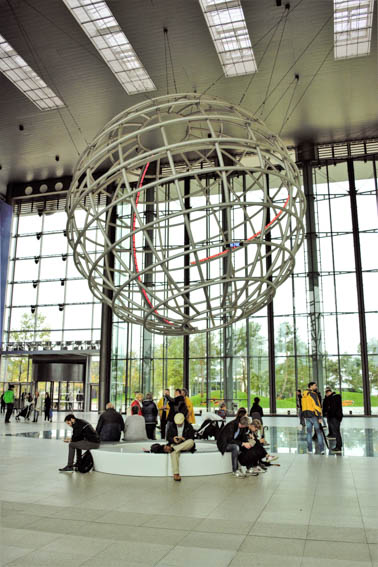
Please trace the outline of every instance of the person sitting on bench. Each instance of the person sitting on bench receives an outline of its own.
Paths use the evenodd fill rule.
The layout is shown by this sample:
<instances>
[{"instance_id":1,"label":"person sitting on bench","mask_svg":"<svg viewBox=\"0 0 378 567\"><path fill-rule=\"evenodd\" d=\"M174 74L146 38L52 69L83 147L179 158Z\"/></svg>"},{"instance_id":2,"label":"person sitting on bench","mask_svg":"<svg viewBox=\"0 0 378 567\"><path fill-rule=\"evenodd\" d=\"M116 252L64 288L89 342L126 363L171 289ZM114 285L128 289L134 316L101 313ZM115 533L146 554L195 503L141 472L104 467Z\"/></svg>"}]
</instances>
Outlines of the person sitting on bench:
<instances>
[{"instance_id":1,"label":"person sitting on bench","mask_svg":"<svg viewBox=\"0 0 378 567\"><path fill-rule=\"evenodd\" d=\"M146 433L146 426L144 417L141 415L139 415L139 406L135 405L131 407L132 415L126 417L125 421L124 434L124 440L132 442L137 441L144 440L147 438Z\"/></svg>"},{"instance_id":2,"label":"person sitting on bench","mask_svg":"<svg viewBox=\"0 0 378 567\"><path fill-rule=\"evenodd\" d=\"M181 477L179 473L179 463L180 453L188 451L195 452L194 434L194 430L191 424L187 421L182 413L177 413L174 417L174 422L168 422L166 434L167 441L170 448L173 477L175 481L181 481Z\"/></svg>"},{"instance_id":3,"label":"person sitting on bench","mask_svg":"<svg viewBox=\"0 0 378 567\"><path fill-rule=\"evenodd\" d=\"M124 422L121 414L116 411L113 404L109 402L106 405L106 409L100 416L96 428L96 430L100 437L100 440L105 442L116 441L120 441L121 434L124 429Z\"/></svg>"},{"instance_id":4,"label":"person sitting on bench","mask_svg":"<svg viewBox=\"0 0 378 567\"><path fill-rule=\"evenodd\" d=\"M247 434L248 432L249 418L243 415L241 417L229 422L220 432L217 438L217 446L222 455L226 452L231 452L233 475L238 478L245 478L245 474L240 470L239 471L238 459L242 446L248 446L249 449Z\"/></svg>"}]
</instances>

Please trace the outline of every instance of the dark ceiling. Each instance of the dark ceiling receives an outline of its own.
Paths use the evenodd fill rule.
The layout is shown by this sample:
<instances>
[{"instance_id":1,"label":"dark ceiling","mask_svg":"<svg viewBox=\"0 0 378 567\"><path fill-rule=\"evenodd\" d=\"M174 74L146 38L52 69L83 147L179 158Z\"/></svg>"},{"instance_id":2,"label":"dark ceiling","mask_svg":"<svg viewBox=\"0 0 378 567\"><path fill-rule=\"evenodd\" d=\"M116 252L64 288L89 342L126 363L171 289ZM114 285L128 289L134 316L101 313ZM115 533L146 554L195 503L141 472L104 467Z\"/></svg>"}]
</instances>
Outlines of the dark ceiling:
<instances>
[{"instance_id":1,"label":"dark ceiling","mask_svg":"<svg viewBox=\"0 0 378 567\"><path fill-rule=\"evenodd\" d=\"M278 132L288 145L296 145L302 141L328 142L378 137L377 89L377 17L373 19L371 54L366 57L335 61L333 57L333 2L329 0L293 0L287 13L284 0L279 8L275 0L242 0L243 7L258 66L258 74L237 78L225 78L203 16L198 0L106 0L157 87L157 91L147 96L158 96L167 93L167 67L169 92L174 92L174 80L179 92L204 91L238 104L244 95L242 105L262 118L273 131ZM114 115L144 99L144 95L128 96L71 15L61 0L0 0L0 32L45 81L64 100L66 107L59 111L41 112L0 72L0 192L5 193L7 183L11 181L28 181L70 174L87 143ZM173 68L165 56L164 26L168 29Z\"/></svg>"}]
</instances>

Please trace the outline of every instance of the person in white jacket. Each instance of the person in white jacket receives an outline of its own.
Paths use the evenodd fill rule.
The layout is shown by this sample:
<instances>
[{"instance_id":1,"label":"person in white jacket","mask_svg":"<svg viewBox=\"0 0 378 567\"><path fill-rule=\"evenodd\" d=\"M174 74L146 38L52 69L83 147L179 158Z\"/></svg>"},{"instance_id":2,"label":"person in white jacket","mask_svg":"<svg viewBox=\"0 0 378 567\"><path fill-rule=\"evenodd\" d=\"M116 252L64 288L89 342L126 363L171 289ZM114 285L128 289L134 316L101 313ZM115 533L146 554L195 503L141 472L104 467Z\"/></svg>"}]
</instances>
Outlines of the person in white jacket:
<instances>
[{"instance_id":1,"label":"person in white jacket","mask_svg":"<svg viewBox=\"0 0 378 567\"><path fill-rule=\"evenodd\" d=\"M43 412L44 406L44 396L42 395L37 391L35 392L34 403L34 407L33 422L37 422L38 420L39 414Z\"/></svg>"}]
</instances>

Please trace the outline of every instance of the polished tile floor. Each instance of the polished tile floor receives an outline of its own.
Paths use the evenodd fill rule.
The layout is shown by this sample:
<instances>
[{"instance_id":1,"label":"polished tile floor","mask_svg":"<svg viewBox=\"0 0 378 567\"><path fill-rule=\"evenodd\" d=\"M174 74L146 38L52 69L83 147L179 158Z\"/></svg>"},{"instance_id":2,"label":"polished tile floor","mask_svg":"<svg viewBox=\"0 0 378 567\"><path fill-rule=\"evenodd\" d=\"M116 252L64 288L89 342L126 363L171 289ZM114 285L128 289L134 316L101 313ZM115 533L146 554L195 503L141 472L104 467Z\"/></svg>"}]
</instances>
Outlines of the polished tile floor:
<instances>
[{"instance_id":1,"label":"polished tile floor","mask_svg":"<svg viewBox=\"0 0 378 567\"><path fill-rule=\"evenodd\" d=\"M363 455L377 455L378 419L349 418L343 421L345 448L345 456L301 454L306 444L294 418L266 418L271 446L280 456L280 467L272 467L265 475L239 480L230 476L186 478L179 484L170 479L119 477L95 473L66 475L57 473L57 468L66 462L67 446L60 440L65 428L61 415L52 424L14 423L6 427L1 419L0 434L1 565L14 566L119 566L123 565L171 567L187 565L192 567L255 566L378 566L378 460ZM19 434L26 433L34 434L31 438Z\"/></svg>"}]
</instances>

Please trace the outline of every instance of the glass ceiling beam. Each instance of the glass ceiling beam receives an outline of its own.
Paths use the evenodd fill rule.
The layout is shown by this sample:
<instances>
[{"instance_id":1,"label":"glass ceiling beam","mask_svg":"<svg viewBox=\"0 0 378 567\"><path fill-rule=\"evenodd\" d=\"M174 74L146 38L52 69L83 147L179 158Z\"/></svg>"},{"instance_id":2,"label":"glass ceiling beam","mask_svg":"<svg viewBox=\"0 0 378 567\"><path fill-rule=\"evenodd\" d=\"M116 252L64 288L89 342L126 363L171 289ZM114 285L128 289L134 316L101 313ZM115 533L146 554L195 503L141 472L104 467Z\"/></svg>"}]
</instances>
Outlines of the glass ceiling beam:
<instances>
[{"instance_id":1,"label":"glass ceiling beam","mask_svg":"<svg viewBox=\"0 0 378 567\"><path fill-rule=\"evenodd\" d=\"M44 111L64 107L64 103L46 84L39 76L11 46L1 34L0 37L0 71L28 98L41 110Z\"/></svg>"},{"instance_id":2,"label":"glass ceiling beam","mask_svg":"<svg viewBox=\"0 0 378 567\"><path fill-rule=\"evenodd\" d=\"M95 47L108 66L129 95L156 90L157 89L137 55L105 1L89 0L62 0Z\"/></svg>"},{"instance_id":3,"label":"glass ceiling beam","mask_svg":"<svg viewBox=\"0 0 378 567\"><path fill-rule=\"evenodd\" d=\"M226 77L231 77L251 74L257 72L257 67L243 11L241 4L241 0L199 0L204 16Z\"/></svg>"},{"instance_id":4,"label":"glass ceiling beam","mask_svg":"<svg viewBox=\"0 0 378 567\"><path fill-rule=\"evenodd\" d=\"M342 59L369 55L370 51L371 37L374 6L374 0L334 0L334 55L335 59Z\"/></svg>"}]
</instances>

